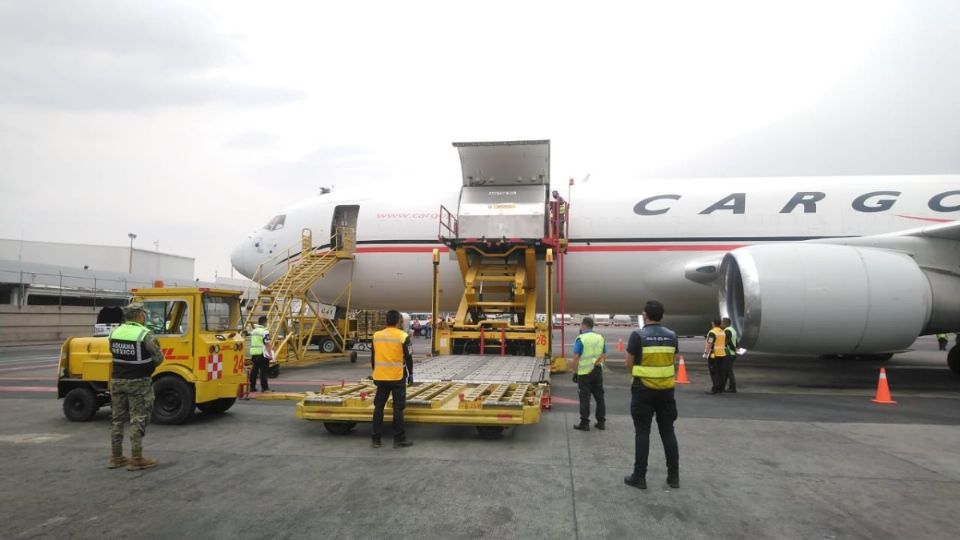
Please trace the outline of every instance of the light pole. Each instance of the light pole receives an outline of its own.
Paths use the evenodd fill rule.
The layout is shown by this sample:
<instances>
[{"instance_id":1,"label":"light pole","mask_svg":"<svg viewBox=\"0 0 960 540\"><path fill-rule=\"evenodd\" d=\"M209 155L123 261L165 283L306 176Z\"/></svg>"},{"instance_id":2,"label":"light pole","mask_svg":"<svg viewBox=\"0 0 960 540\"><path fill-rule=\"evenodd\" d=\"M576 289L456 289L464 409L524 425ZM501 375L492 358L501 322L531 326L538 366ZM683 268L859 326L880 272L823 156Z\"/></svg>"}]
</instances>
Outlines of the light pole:
<instances>
[{"instance_id":1,"label":"light pole","mask_svg":"<svg viewBox=\"0 0 960 540\"><path fill-rule=\"evenodd\" d=\"M136 239L137 235L133 233L128 233L128 238L130 239L129 258L128 273L132 274L132 268L133 246L133 240Z\"/></svg>"}]
</instances>

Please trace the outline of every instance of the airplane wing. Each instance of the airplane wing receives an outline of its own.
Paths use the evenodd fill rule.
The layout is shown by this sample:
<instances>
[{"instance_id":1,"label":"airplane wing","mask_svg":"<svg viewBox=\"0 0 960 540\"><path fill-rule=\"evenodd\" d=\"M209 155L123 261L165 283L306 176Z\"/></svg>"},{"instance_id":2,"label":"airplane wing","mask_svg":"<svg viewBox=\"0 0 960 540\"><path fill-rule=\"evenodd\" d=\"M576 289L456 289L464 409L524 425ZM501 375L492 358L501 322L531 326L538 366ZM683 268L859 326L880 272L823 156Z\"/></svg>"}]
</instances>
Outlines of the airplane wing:
<instances>
[{"instance_id":1,"label":"airplane wing","mask_svg":"<svg viewBox=\"0 0 960 540\"><path fill-rule=\"evenodd\" d=\"M925 227L910 233L910 235L956 241L960 241L960 220L948 223Z\"/></svg>"},{"instance_id":2,"label":"airplane wing","mask_svg":"<svg viewBox=\"0 0 960 540\"><path fill-rule=\"evenodd\" d=\"M948 222L911 229L863 238L893 238L906 236L932 238L955 241L960 241L960 221Z\"/></svg>"},{"instance_id":3,"label":"airplane wing","mask_svg":"<svg viewBox=\"0 0 960 540\"><path fill-rule=\"evenodd\" d=\"M932 225L885 234L853 238L811 241L811 243L827 243L889 250L909 254L921 268L954 275L960 275L960 221Z\"/></svg>"},{"instance_id":4,"label":"airplane wing","mask_svg":"<svg viewBox=\"0 0 960 540\"><path fill-rule=\"evenodd\" d=\"M960 221L954 221L878 235L846 238L809 240L801 243L806 244L830 244L884 249L908 254L915 259L920 267L960 276L960 235ZM720 276L720 268L724 255L720 254L696 259L688 262L683 271L688 280L702 284L709 284L716 281Z\"/></svg>"}]
</instances>

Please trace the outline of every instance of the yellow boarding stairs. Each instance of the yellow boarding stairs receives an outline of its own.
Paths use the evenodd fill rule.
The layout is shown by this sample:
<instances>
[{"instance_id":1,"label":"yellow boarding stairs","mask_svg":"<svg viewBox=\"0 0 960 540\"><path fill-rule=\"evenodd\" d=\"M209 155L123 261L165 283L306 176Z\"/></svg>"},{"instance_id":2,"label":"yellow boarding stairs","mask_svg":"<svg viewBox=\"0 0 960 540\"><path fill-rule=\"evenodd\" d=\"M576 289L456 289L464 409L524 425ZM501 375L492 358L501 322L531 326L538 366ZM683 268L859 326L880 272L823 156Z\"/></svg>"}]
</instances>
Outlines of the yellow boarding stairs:
<instances>
[{"instance_id":1,"label":"yellow boarding stairs","mask_svg":"<svg viewBox=\"0 0 960 540\"><path fill-rule=\"evenodd\" d=\"M340 261L353 261L355 248L355 237L353 228L340 227L330 240L330 249L325 251L314 250L311 229L303 229L300 243L279 253L259 266L253 280L258 283L271 282L268 286L262 288L247 316L244 327L248 329L263 315L267 318L266 327L271 336L275 362L280 363L296 361L319 360L342 356L346 350L349 339L349 323L345 317L338 323L332 313L322 313L322 303L311 290L314 284L325 277ZM316 336L326 336L335 343L336 352L307 351ZM333 302L332 306L346 305L349 312L351 283L349 282ZM285 264L281 263L280 257L286 255ZM264 269L273 267L265 276Z\"/></svg>"}]
</instances>

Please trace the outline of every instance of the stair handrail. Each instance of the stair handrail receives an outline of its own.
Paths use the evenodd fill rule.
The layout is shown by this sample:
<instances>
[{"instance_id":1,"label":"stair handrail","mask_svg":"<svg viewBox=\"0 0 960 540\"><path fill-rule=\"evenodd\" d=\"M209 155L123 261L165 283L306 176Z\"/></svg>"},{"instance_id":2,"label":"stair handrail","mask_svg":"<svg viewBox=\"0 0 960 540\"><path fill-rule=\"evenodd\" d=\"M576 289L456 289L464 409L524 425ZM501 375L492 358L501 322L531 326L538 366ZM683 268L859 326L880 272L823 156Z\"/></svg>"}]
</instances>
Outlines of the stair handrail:
<instances>
[{"instance_id":1,"label":"stair handrail","mask_svg":"<svg viewBox=\"0 0 960 540\"><path fill-rule=\"evenodd\" d=\"M458 218L449 210L443 205L441 205L439 214L438 239L442 241L446 239L444 235L444 230L453 235L449 238L459 238L459 233Z\"/></svg>"}]
</instances>

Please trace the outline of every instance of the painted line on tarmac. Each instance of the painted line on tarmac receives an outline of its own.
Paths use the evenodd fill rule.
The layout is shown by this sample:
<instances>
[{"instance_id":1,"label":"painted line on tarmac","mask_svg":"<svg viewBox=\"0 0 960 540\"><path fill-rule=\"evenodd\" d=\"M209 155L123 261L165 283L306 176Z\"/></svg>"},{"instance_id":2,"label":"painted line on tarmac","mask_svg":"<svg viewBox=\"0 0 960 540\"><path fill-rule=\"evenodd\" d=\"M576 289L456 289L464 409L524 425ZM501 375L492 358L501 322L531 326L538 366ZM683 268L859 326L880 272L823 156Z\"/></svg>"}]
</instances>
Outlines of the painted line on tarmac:
<instances>
[{"instance_id":1,"label":"painted line on tarmac","mask_svg":"<svg viewBox=\"0 0 960 540\"><path fill-rule=\"evenodd\" d=\"M340 385L341 380L282 380L284 381L270 380L270 386L288 386L308 384L327 385L327 386L336 385ZM45 381L56 380L56 375L52 376L37 377L15 376L0 376L0 381ZM352 384L358 381L344 378L344 384Z\"/></svg>"},{"instance_id":2,"label":"painted line on tarmac","mask_svg":"<svg viewBox=\"0 0 960 540\"><path fill-rule=\"evenodd\" d=\"M571 399L555 396L551 396L551 402L561 404L579 404L578 400Z\"/></svg>"},{"instance_id":3,"label":"painted line on tarmac","mask_svg":"<svg viewBox=\"0 0 960 540\"><path fill-rule=\"evenodd\" d=\"M316 380L289 380L279 381L271 379L269 383L270 386L290 386L306 384L333 385L338 385L342 382L339 380L334 381ZM346 378L343 383L350 384L357 382Z\"/></svg>"},{"instance_id":4,"label":"painted line on tarmac","mask_svg":"<svg viewBox=\"0 0 960 540\"><path fill-rule=\"evenodd\" d=\"M53 362L57 361L57 357L47 357L43 359L39 359L24 361L20 359L13 360L7 361L0 360L0 367L10 367L32 365L45 363L49 362Z\"/></svg>"},{"instance_id":5,"label":"painted line on tarmac","mask_svg":"<svg viewBox=\"0 0 960 540\"><path fill-rule=\"evenodd\" d=\"M30 386L0 386L0 392L24 392L47 393L56 393L58 388L54 387Z\"/></svg>"},{"instance_id":6,"label":"painted line on tarmac","mask_svg":"<svg viewBox=\"0 0 960 540\"><path fill-rule=\"evenodd\" d=\"M44 353L28 354L17 354L10 351L0 351L0 354L9 353L11 354L7 355L12 358L29 359L50 358L58 355L60 351L52 350Z\"/></svg>"},{"instance_id":7,"label":"painted line on tarmac","mask_svg":"<svg viewBox=\"0 0 960 540\"><path fill-rule=\"evenodd\" d=\"M46 364L31 366L25 366L9 368L0 368L0 373L5 372L19 371L32 370L38 370L40 369L57 367L59 363L49 363L51 364Z\"/></svg>"}]
</instances>

